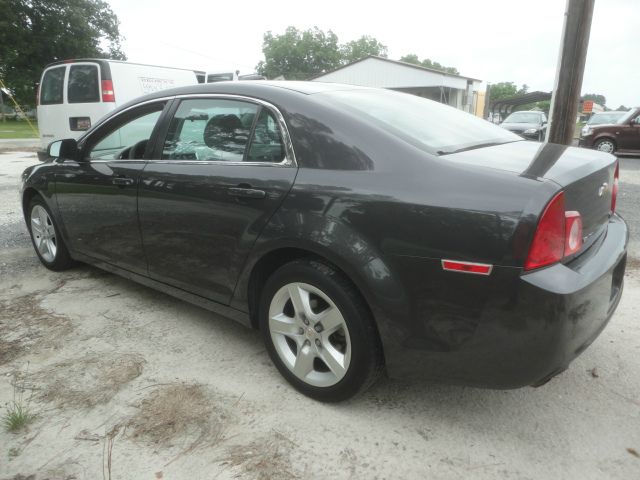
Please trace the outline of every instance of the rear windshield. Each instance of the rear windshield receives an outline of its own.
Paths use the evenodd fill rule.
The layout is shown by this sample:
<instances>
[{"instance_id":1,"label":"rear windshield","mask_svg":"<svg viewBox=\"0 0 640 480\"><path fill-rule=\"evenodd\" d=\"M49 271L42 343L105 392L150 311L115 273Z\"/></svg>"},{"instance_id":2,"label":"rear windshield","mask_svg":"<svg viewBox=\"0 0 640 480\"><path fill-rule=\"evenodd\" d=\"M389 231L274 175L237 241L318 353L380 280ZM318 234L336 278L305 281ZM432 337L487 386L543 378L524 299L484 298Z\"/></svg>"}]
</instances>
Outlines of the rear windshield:
<instances>
[{"instance_id":1,"label":"rear windshield","mask_svg":"<svg viewBox=\"0 0 640 480\"><path fill-rule=\"evenodd\" d=\"M100 102L100 97L98 67L95 65L74 65L70 67L67 96L69 103L83 103Z\"/></svg>"},{"instance_id":2,"label":"rear windshield","mask_svg":"<svg viewBox=\"0 0 640 480\"><path fill-rule=\"evenodd\" d=\"M229 81L233 80L235 74L231 73L221 73L219 74L209 74L207 77L207 83L212 83L224 81Z\"/></svg>"},{"instance_id":3,"label":"rear windshield","mask_svg":"<svg viewBox=\"0 0 640 480\"><path fill-rule=\"evenodd\" d=\"M40 105L60 104L63 103L63 88L65 71L66 67L62 66L62 67L53 68L46 71L43 78L40 95Z\"/></svg>"},{"instance_id":4,"label":"rear windshield","mask_svg":"<svg viewBox=\"0 0 640 480\"><path fill-rule=\"evenodd\" d=\"M343 109L354 113L359 117L367 120L390 133L428 152L441 155L474 148L522 140L521 137L491 123L468 113L446 105L410 94L381 89L363 89L359 90L333 90L316 94Z\"/></svg>"}]
</instances>

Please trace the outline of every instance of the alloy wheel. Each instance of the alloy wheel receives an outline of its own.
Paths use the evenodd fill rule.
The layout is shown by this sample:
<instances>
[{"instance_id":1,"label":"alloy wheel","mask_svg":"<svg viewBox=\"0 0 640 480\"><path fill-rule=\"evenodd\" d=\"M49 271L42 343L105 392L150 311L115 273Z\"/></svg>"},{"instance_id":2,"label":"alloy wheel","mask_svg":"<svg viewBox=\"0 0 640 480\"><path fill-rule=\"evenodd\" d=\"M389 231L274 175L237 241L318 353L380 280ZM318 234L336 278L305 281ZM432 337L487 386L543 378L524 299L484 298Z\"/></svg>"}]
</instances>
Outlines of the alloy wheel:
<instances>
[{"instance_id":1,"label":"alloy wheel","mask_svg":"<svg viewBox=\"0 0 640 480\"><path fill-rule=\"evenodd\" d=\"M46 210L40 205L35 205L31 212L31 229L35 245L39 253L44 260L51 263L55 260L57 251L57 246L55 229L52 221Z\"/></svg>"},{"instance_id":2,"label":"alloy wheel","mask_svg":"<svg viewBox=\"0 0 640 480\"><path fill-rule=\"evenodd\" d=\"M328 295L310 284L293 282L285 285L278 290L271 301L269 309L269 332L277 354L284 364L297 378L310 385L318 387L328 387L336 384L344 377L348 370L351 358L351 343L346 322L341 312Z\"/></svg>"}]
</instances>

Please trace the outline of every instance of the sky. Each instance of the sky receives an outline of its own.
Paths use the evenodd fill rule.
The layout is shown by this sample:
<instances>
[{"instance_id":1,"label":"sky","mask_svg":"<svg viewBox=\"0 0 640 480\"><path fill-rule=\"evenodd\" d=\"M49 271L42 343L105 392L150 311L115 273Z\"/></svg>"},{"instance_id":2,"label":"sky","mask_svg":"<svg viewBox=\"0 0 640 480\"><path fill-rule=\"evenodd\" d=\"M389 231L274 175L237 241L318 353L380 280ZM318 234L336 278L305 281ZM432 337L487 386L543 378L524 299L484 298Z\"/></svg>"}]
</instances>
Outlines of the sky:
<instances>
[{"instance_id":1,"label":"sky","mask_svg":"<svg viewBox=\"0 0 640 480\"><path fill-rule=\"evenodd\" d=\"M194 0L108 0L121 23L121 32L125 38L123 49L129 61L210 71L239 70L243 73L251 73L262 58L262 40L264 32L282 33L289 26L304 29L315 27L333 31L342 43L367 35L373 36L388 47L388 57L395 60L409 53L457 68L461 74L491 83L506 81L529 85L529 90L551 91L554 82L565 9L565 0L453 0L373 1L325 0L321 2L240 0L221 2L206 2ZM604 94L609 107L640 105L640 0L596 0L582 92Z\"/></svg>"}]
</instances>

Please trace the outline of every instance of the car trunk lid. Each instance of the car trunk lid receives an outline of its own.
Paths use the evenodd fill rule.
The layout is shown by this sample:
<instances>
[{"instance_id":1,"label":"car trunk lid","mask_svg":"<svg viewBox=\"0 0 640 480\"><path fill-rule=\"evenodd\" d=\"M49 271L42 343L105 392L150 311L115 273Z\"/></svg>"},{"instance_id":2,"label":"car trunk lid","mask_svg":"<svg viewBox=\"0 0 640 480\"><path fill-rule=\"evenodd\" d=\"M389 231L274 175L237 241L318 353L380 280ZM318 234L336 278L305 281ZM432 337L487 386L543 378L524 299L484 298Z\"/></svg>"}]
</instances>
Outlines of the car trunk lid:
<instances>
[{"instance_id":1,"label":"car trunk lid","mask_svg":"<svg viewBox=\"0 0 640 480\"><path fill-rule=\"evenodd\" d=\"M512 172L516 175L533 179L554 181L565 192L566 210L575 210L581 214L583 225L583 236L586 248L606 227L611 211L611 203L616 161L615 157L606 153L554 144L520 141L465 151L444 156L449 161L473 165Z\"/></svg>"}]
</instances>

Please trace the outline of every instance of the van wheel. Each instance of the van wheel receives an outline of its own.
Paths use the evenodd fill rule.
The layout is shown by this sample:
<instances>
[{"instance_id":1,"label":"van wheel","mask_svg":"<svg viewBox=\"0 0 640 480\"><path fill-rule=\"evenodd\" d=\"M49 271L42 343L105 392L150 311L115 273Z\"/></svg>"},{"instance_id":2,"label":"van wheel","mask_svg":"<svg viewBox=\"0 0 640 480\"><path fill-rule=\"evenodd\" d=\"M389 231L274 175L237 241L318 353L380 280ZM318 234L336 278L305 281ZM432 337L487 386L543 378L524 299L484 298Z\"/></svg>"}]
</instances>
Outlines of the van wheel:
<instances>
[{"instance_id":1,"label":"van wheel","mask_svg":"<svg viewBox=\"0 0 640 480\"><path fill-rule=\"evenodd\" d=\"M297 260L282 266L268 279L261 295L260 310L260 327L264 342L272 360L284 378L303 394L320 401L335 402L348 399L364 391L376 381L383 369L383 355L380 341L368 307L349 279L329 265L316 260Z\"/></svg>"},{"instance_id":2,"label":"van wheel","mask_svg":"<svg viewBox=\"0 0 640 480\"><path fill-rule=\"evenodd\" d=\"M614 153L616 149L616 145L614 141L613 140L608 138L604 138L597 141L594 146L596 150L602 151L608 153Z\"/></svg>"},{"instance_id":3,"label":"van wheel","mask_svg":"<svg viewBox=\"0 0 640 480\"><path fill-rule=\"evenodd\" d=\"M71 258L58 229L53 219L54 218L49 208L41 197L36 195L31 200L29 207L28 227L34 248L42 264L50 270L59 271L71 268L75 263Z\"/></svg>"}]
</instances>

